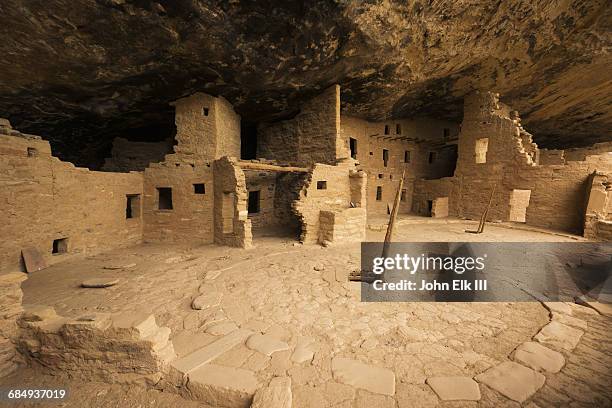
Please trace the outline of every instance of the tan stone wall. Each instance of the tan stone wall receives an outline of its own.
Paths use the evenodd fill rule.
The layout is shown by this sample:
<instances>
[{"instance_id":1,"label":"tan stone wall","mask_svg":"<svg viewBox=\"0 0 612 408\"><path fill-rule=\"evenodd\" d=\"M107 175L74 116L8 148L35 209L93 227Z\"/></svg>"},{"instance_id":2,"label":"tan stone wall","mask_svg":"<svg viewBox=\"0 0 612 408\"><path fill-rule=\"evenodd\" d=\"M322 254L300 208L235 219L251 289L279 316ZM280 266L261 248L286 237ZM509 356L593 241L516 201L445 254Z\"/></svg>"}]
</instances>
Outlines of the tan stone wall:
<instances>
[{"instance_id":1,"label":"tan stone wall","mask_svg":"<svg viewBox=\"0 0 612 408\"><path fill-rule=\"evenodd\" d=\"M21 284L27 277L26 273L18 272L0 274L0 377L7 376L16 371L18 367L23 361L22 356L17 352L16 346L20 333L17 322L20 317L23 310L22 305L22 301L23 293L21 289Z\"/></svg>"},{"instance_id":2,"label":"tan stone wall","mask_svg":"<svg viewBox=\"0 0 612 408\"><path fill-rule=\"evenodd\" d=\"M142 236L142 217L126 219L127 194L142 194L143 177L141 173L113 173L90 171L84 168L77 168L52 156L49 143L40 139L10 136L0 136L0 214L4 215L0 229L3 239L0 245L0 270L21 270L21 250L26 247L34 247L38 249L49 265L64 260L76 254L90 254L109 249L139 242ZM68 238L68 253L51 255L53 239Z\"/></svg>"},{"instance_id":3,"label":"tan stone wall","mask_svg":"<svg viewBox=\"0 0 612 408\"><path fill-rule=\"evenodd\" d=\"M335 85L327 89L320 95L313 98L302 106L299 113L293 119L269 124L261 124L258 129L258 136L257 157L271 159L281 162L292 164L309 166L317 163L334 164L336 160L348 157L348 145L340 138L340 93L339 86Z\"/></svg>"},{"instance_id":4,"label":"tan stone wall","mask_svg":"<svg viewBox=\"0 0 612 408\"><path fill-rule=\"evenodd\" d=\"M161 162L167 154L172 152L173 141L170 139L159 142L135 142L122 138L115 138L113 141L112 153L112 158L106 158L101 170L106 171L122 172L137 171L142 171L151 163Z\"/></svg>"},{"instance_id":5,"label":"tan stone wall","mask_svg":"<svg viewBox=\"0 0 612 408\"><path fill-rule=\"evenodd\" d=\"M365 208L349 208L344 210L334 211L321 211L319 221L320 225L319 238L319 242L326 244L336 242L358 242L365 241L366 237L367 212Z\"/></svg>"},{"instance_id":6,"label":"tan stone wall","mask_svg":"<svg viewBox=\"0 0 612 408\"><path fill-rule=\"evenodd\" d=\"M251 213L247 216L251 221L253 230L268 228L277 228L281 227L285 229L296 230L299 228L299 222L294 213L291 206L293 201L297 198L304 174L298 173L269 172L249 170L244 170L248 191L260 191L259 213Z\"/></svg>"},{"instance_id":7,"label":"tan stone wall","mask_svg":"<svg viewBox=\"0 0 612 408\"><path fill-rule=\"evenodd\" d=\"M214 176L214 242L223 245L247 248L252 247L252 240L251 221L248 217L247 205L248 197L245 174L230 158L225 157L213 162Z\"/></svg>"},{"instance_id":8,"label":"tan stone wall","mask_svg":"<svg viewBox=\"0 0 612 408\"><path fill-rule=\"evenodd\" d=\"M392 207L403 169L407 168L403 190L405 199L400 202L400 213L409 213L412 208L412 193L415 180L421 178L433 179L442 177L453 173L455 157L452 157L452 146L455 142L459 129L455 123L427 118L415 120L399 120L380 122L371 122L343 114L341 123L342 137L349 146L350 137L357 141L356 159L359 161L360 167L368 173L368 212L384 214ZM383 149L388 151L387 167L383 164ZM429 152L434 152L437 156L433 163L429 163ZM405 151L409 151L410 159L409 163L404 163ZM377 201L377 187L381 188L382 194ZM426 139L429 143L416 143ZM445 139L445 128L448 134Z\"/></svg>"},{"instance_id":9,"label":"tan stone wall","mask_svg":"<svg viewBox=\"0 0 612 408\"><path fill-rule=\"evenodd\" d=\"M347 160L336 166L321 164L315 165L307 180L301 190L299 198L292 206L298 215L302 224L301 241L307 243L317 243L319 240L320 220L320 211L342 211L350 208L351 195L350 178L350 172L355 169L353 160ZM325 189L317 188L322 186L322 182L325 182Z\"/></svg>"},{"instance_id":10,"label":"tan stone wall","mask_svg":"<svg viewBox=\"0 0 612 408\"><path fill-rule=\"evenodd\" d=\"M173 148L176 153L185 157L192 157L198 160L212 160L227 156L240 157L240 116L235 113L232 106L222 97L215 97L201 93L197 93L173 102L176 110L175 119L177 130L176 140L178 144Z\"/></svg>"},{"instance_id":11,"label":"tan stone wall","mask_svg":"<svg viewBox=\"0 0 612 408\"><path fill-rule=\"evenodd\" d=\"M213 170L210 163L201 161L190 163L179 160L176 156L168 156L165 162L152 165L144 171L144 228L143 239L148 242L183 242L188 241L194 243L212 243L214 239L213 221L214 217L214 195ZM158 187L168 187L172 189L172 209L159 209L158 192ZM196 194L194 184L204 184L204 194Z\"/></svg>"}]
</instances>

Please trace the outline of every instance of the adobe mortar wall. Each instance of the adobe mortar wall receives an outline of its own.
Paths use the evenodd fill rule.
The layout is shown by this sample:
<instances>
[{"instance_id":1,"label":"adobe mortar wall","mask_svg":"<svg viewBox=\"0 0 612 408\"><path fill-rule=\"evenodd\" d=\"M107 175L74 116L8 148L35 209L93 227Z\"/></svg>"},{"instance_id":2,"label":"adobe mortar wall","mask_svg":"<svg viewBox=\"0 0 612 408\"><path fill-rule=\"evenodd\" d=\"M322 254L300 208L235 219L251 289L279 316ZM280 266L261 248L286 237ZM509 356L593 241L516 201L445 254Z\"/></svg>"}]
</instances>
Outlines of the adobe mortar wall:
<instances>
[{"instance_id":1,"label":"adobe mortar wall","mask_svg":"<svg viewBox=\"0 0 612 408\"><path fill-rule=\"evenodd\" d=\"M92 254L105 250L140 242L142 235L142 218L126 219L126 194L142 194L143 179L140 173L115 173L99 172L77 167L51 156L49 143L38 138L1 135L0 140L0 213L5 215L0 226L0 236L5 237L0 244L0 271L22 271L21 250L26 247L34 247L38 249L49 265L66 259L75 254ZM68 238L68 253L51 255L53 239Z\"/></svg>"}]
</instances>

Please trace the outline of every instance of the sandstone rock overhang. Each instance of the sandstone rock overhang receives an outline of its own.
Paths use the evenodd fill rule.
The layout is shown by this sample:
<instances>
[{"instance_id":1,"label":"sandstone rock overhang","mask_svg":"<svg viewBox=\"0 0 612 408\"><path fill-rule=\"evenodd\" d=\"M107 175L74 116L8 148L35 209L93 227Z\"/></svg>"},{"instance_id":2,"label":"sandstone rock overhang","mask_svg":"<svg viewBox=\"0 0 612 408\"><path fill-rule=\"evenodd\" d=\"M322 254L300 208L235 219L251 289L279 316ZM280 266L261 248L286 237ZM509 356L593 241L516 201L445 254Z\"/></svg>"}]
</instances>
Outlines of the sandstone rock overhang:
<instances>
[{"instance_id":1,"label":"sandstone rock overhang","mask_svg":"<svg viewBox=\"0 0 612 408\"><path fill-rule=\"evenodd\" d=\"M216 2L200 0L190 2L113 0L30 3L10 0L2 2L0 53L5 57L0 67L0 111L19 129L49 138L61 158L86 166L101 160L100 151L109 149L112 137L139 134L142 140L164 140L172 130L173 114L168 102L199 91L228 98L245 121L269 120L295 113L296 107L333 83L342 85L343 112L372 120L428 115L460 120L462 98L473 89L495 89L504 96L504 101L518 109L542 148L581 146L611 139L609 64L610 9L605 1L569 2L544 8L516 0L495 4L484 0L469 5L450 2L430 6L423 2L392 1L376 3L319 1L306 3L297 1L239 2Z\"/></svg>"}]
</instances>

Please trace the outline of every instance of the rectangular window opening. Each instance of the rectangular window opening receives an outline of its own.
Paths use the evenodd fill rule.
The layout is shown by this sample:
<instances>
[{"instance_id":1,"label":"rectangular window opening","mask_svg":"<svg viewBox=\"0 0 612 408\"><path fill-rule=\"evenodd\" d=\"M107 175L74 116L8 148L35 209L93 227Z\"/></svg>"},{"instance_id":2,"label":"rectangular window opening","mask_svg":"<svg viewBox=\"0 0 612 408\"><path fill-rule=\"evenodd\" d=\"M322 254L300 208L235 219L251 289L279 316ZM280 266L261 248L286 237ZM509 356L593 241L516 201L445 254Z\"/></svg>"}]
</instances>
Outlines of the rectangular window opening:
<instances>
[{"instance_id":1,"label":"rectangular window opening","mask_svg":"<svg viewBox=\"0 0 612 408\"><path fill-rule=\"evenodd\" d=\"M406 199L407 190L406 189L402 189L401 192L400 200L403 201L407 200Z\"/></svg>"},{"instance_id":2,"label":"rectangular window opening","mask_svg":"<svg viewBox=\"0 0 612 408\"><path fill-rule=\"evenodd\" d=\"M349 138L349 143L351 158L356 159L357 157L357 140L353 138Z\"/></svg>"},{"instance_id":3,"label":"rectangular window opening","mask_svg":"<svg viewBox=\"0 0 612 408\"><path fill-rule=\"evenodd\" d=\"M194 190L194 194L202 195L205 194L205 184L203 183L195 183L197 184L193 184Z\"/></svg>"},{"instance_id":4,"label":"rectangular window opening","mask_svg":"<svg viewBox=\"0 0 612 408\"><path fill-rule=\"evenodd\" d=\"M382 154L383 159L383 163L384 167L387 167L388 165L389 155L389 151L387 149L383 149Z\"/></svg>"},{"instance_id":5,"label":"rectangular window opening","mask_svg":"<svg viewBox=\"0 0 612 408\"><path fill-rule=\"evenodd\" d=\"M60 254L67 253L68 251L68 238L60 238L62 239L57 239L53 240L52 247L52 254Z\"/></svg>"},{"instance_id":6,"label":"rectangular window opening","mask_svg":"<svg viewBox=\"0 0 612 408\"><path fill-rule=\"evenodd\" d=\"M407 150L404 153L404 163L410 163L411 157L411 152Z\"/></svg>"},{"instance_id":7,"label":"rectangular window opening","mask_svg":"<svg viewBox=\"0 0 612 408\"><path fill-rule=\"evenodd\" d=\"M317 181L317 189L319 190L323 190L327 189L327 182L325 181Z\"/></svg>"},{"instance_id":8,"label":"rectangular window opening","mask_svg":"<svg viewBox=\"0 0 612 408\"><path fill-rule=\"evenodd\" d=\"M389 135L390 133L390 129L388 125L385 125L384 129L384 133L385 135Z\"/></svg>"},{"instance_id":9,"label":"rectangular window opening","mask_svg":"<svg viewBox=\"0 0 612 408\"><path fill-rule=\"evenodd\" d=\"M377 186L376 195L376 201L381 201L382 199L382 188L381 186Z\"/></svg>"},{"instance_id":10,"label":"rectangular window opening","mask_svg":"<svg viewBox=\"0 0 612 408\"><path fill-rule=\"evenodd\" d=\"M173 210L172 193L172 188L166 187L157 187L158 195L158 210Z\"/></svg>"},{"instance_id":11,"label":"rectangular window opening","mask_svg":"<svg viewBox=\"0 0 612 408\"><path fill-rule=\"evenodd\" d=\"M248 213L251 214L259 213L260 211L260 192L259 190L257 191L249 191L248 200Z\"/></svg>"},{"instance_id":12,"label":"rectangular window opening","mask_svg":"<svg viewBox=\"0 0 612 408\"><path fill-rule=\"evenodd\" d=\"M126 196L126 219L136 218L140 217L140 194L130 194Z\"/></svg>"},{"instance_id":13,"label":"rectangular window opening","mask_svg":"<svg viewBox=\"0 0 612 408\"><path fill-rule=\"evenodd\" d=\"M437 155L437 153L435 152L429 152L428 159L428 163L431 164L435 162Z\"/></svg>"},{"instance_id":14,"label":"rectangular window opening","mask_svg":"<svg viewBox=\"0 0 612 408\"><path fill-rule=\"evenodd\" d=\"M27 156L30 157L37 157L38 155L38 151L37 149L32 147L28 147L27 150Z\"/></svg>"},{"instance_id":15,"label":"rectangular window opening","mask_svg":"<svg viewBox=\"0 0 612 408\"><path fill-rule=\"evenodd\" d=\"M401 124L396 124L396 134L399 135L401 134Z\"/></svg>"},{"instance_id":16,"label":"rectangular window opening","mask_svg":"<svg viewBox=\"0 0 612 408\"><path fill-rule=\"evenodd\" d=\"M205 107L204 107L202 111L204 116L208 116L209 114L209 108Z\"/></svg>"},{"instance_id":17,"label":"rectangular window opening","mask_svg":"<svg viewBox=\"0 0 612 408\"><path fill-rule=\"evenodd\" d=\"M380 173L378 175L379 180L380 178L381 180L384 176L384 174Z\"/></svg>"}]
</instances>

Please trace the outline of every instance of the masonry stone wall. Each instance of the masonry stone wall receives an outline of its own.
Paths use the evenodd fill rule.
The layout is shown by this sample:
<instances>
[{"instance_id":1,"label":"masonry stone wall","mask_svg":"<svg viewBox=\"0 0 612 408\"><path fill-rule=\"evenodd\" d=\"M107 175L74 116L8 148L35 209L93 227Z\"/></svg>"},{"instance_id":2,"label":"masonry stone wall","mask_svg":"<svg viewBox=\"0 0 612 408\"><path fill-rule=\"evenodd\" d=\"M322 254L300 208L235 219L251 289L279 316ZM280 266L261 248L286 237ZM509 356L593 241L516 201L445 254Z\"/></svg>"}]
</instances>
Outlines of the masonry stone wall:
<instances>
[{"instance_id":1,"label":"masonry stone wall","mask_svg":"<svg viewBox=\"0 0 612 408\"><path fill-rule=\"evenodd\" d=\"M247 188L249 192L259 191L259 212L249 213L248 217L251 221L253 231L269 228L280 228L288 230L299 230L300 224L292 209L292 202L298 197L301 180L304 176L300 173L294 173L271 171L244 170L246 178Z\"/></svg>"},{"instance_id":2,"label":"masonry stone wall","mask_svg":"<svg viewBox=\"0 0 612 408\"><path fill-rule=\"evenodd\" d=\"M258 128L258 136L257 157L276 160L280 162L297 165L309 166L315 163L334 164L336 160L348 157L348 144L340 137L340 87L336 85L327 89L320 95L313 98L300 107L300 111L294 118L274 123L261 124Z\"/></svg>"},{"instance_id":3,"label":"masonry stone wall","mask_svg":"<svg viewBox=\"0 0 612 408\"><path fill-rule=\"evenodd\" d=\"M177 143L173 150L178 154L187 157L191 156L198 160L212 160L227 156L240 157L240 117L235 113L230 103L221 97L216 97L201 93L197 93L178 100L173 103L175 107L175 121L177 129L176 139Z\"/></svg>"},{"instance_id":4,"label":"masonry stone wall","mask_svg":"<svg viewBox=\"0 0 612 408\"><path fill-rule=\"evenodd\" d=\"M349 208L344 210L334 211L321 211L319 221L320 226L319 235L319 242L326 244L337 242L360 242L365 241L366 237L367 212L365 208Z\"/></svg>"},{"instance_id":5,"label":"masonry stone wall","mask_svg":"<svg viewBox=\"0 0 612 408\"><path fill-rule=\"evenodd\" d=\"M182 161L175 155L170 155L165 162L152 164L144 171L144 195L143 218L144 222L143 239L147 242L188 242L201 244L214 242L214 230L213 226L214 212L214 192L213 171L212 166L209 162L201 161L188 162ZM160 208L160 188L171 188L172 208ZM196 191L196 185L200 185L202 190Z\"/></svg>"},{"instance_id":6,"label":"masonry stone wall","mask_svg":"<svg viewBox=\"0 0 612 408\"><path fill-rule=\"evenodd\" d=\"M320 234L320 211L327 211L340 212L350 208L352 196L350 176L354 168L354 160L347 159L336 166L321 164L315 165L300 192L299 199L293 203L293 207L301 222L301 241L305 243L319 243Z\"/></svg>"},{"instance_id":7,"label":"masonry stone wall","mask_svg":"<svg viewBox=\"0 0 612 408\"><path fill-rule=\"evenodd\" d=\"M450 207L448 198L451 196L455 179L450 177L434 180L428 180L420 179L415 181L412 206L412 210L415 214L425 216L431 216L432 214L433 206L434 201L443 198L447 198L446 203L446 215L449 215ZM431 209L430 207L430 203L432 204Z\"/></svg>"},{"instance_id":8,"label":"masonry stone wall","mask_svg":"<svg viewBox=\"0 0 612 408\"><path fill-rule=\"evenodd\" d=\"M492 204L488 214L488 220L506 221L517 216L517 208L511 208L513 190L530 190L530 197L525 216L526 224L582 234L589 175L595 171L609 172L612 165L612 157L609 144L600 144L591 148L576 149L570 154L565 151L540 151L532 141L531 135L522 128L518 114L499 102L498 95L488 92L478 92L466 97L464 104L464 117L458 141L458 159L454 177L450 181L450 188L445 185L444 190L449 191L449 211L451 215L473 219L479 219L492 196ZM436 180L423 180L415 183L415 196L419 197L412 206L421 214L425 200L430 200L440 187ZM483 153L482 146L487 146Z\"/></svg>"},{"instance_id":9,"label":"masonry stone wall","mask_svg":"<svg viewBox=\"0 0 612 408\"><path fill-rule=\"evenodd\" d=\"M456 158L456 141L459 128L457 124L451 122L426 118L415 120L398 120L379 122L370 122L359 118L343 115L341 122L342 137L350 147L350 139L356 140L356 151L354 157L359 162L360 168L368 173L368 211L372 213L385 214L389 212L393 204L403 169L406 169L402 199L399 209L400 213L409 213L412 208L412 193L415 181L421 178L434 179L453 175ZM383 149L388 152L385 166ZM430 163L430 153L434 154Z\"/></svg>"},{"instance_id":10,"label":"masonry stone wall","mask_svg":"<svg viewBox=\"0 0 612 408\"><path fill-rule=\"evenodd\" d=\"M126 219L127 195L142 197L143 178L141 173L115 173L99 172L73 166L52 156L49 143L37 137L25 135L14 136L0 135L0 211L3 215L0 234L4 238L0 244L0 271L22 271L21 250L27 247L35 247L49 265L66 259L76 254L91 254L117 247L133 244L142 241L142 221L139 208L135 208L133 218ZM53 241L66 238L66 252L63 246L58 253L52 255Z\"/></svg>"},{"instance_id":11,"label":"masonry stone wall","mask_svg":"<svg viewBox=\"0 0 612 408\"><path fill-rule=\"evenodd\" d=\"M172 152L173 140L169 139L158 142L136 142L121 138L114 138L111 152L112 157L106 158L101 170L115 172L143 171L150 163L160 162L164 159L165 155Z\"/></svg>"},{"instance_id":12,"label":"masonry stone wall","mask_svg":"<svg viewBox=\"0 0 612 408\"><path fill-rule=\"evenodd\" d=\"M612 239L612 174L606 174L599 172L595 172L588 178L588 197L586 203L584 226L584 236L591 239L608 241Z\"/></svg>"},{"instance_id":13,"label":"masonry stone wall","mask_svg":"<svg viewBox=\"0 0 612 408\"><path fill-rule=\"evenodd\" d=\"M214 176L214 241L219 244L237 247L248 248L252 246L252 232L251 221L248 217L248 193L245 174L243 170L237 166L234 160L226 157L213 162Z\"/></svg>"},{"instance_id":14,"label":"masonry stone wall","mask_svg":"<svg viewBox=\"0 0 612 408\"><path fill-rule=\"evenodd\" d=\"M168 363L177 357L169 337L171 330L166 327L158 327L153 314L134 311L117 314L93 313L76 318L69 318L55 314L54 308L37 305L26 305L19 323L21 330L18 346L23 356L28 359L30 364L40 364L55 375L94 381L129 383L141 382L153 385L161 379Z\"/></svg>"},{"instance_id":15,"label":"masonry stone wall","mask_svg":"<svg viewBox=\"0 0 612 408\"><path fill-rule=\"evenodd\" d=\"M0 273L0 377L7 376L11 374L17 370L20 364L24 362L16 347L20 334L21 334L17 323L23 311L22 302L23 293L21 289L21 284L28 276L24 273L20 272Z\"/></svg>"}]
</instances>

